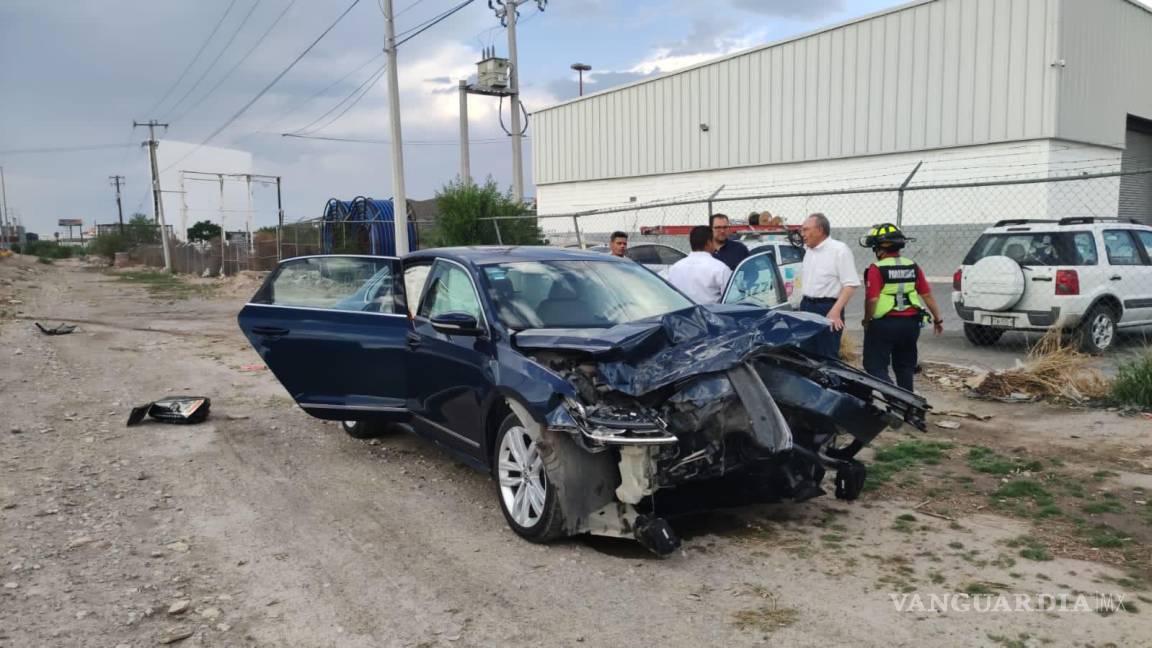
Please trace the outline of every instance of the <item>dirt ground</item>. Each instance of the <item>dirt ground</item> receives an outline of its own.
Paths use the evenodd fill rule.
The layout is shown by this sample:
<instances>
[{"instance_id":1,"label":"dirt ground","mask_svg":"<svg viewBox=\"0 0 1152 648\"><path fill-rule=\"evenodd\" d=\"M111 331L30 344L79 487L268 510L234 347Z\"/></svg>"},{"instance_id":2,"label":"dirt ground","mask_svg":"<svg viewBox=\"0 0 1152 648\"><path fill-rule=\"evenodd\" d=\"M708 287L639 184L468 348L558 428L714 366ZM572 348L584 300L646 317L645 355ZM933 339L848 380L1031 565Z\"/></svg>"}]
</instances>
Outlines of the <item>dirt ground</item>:
<instances>
[{"instance_id":1,"label":"dirt ground","mask_svg":"<svg viewBox=\"0 0 1152 648\"><path fill-rule=\"evenodd\" d=\"M685 539L682 553L659 560L629 542L584 537L542 547L522 541L505 526L490 478L450 460L433 446L410 435L360 442L299 410L267 370L236 328L235 315L256 287L254 277L218 285L159 281L147 273L120 276L73 261L44 265L22 256L0 262L0 646L360 646L1042 646L1152 646L1152 585L1148 585L1152 528L1152 420L1105 410L976 401L922 380L936 411L958 411L990 419L932 416L928 433L888 431L871 457L874 487L854 504L825 497L802 504L759 505L673 521ZM1013 611L896 606L913 595L968 595L968 600L1123 597L1124 606ZM198 426L124 425L130 407L170 394L200 394L212 397L212 418ZM49 337L37 332L32 322L79 324L72 335Z\"/></svg>"}]
</instances>

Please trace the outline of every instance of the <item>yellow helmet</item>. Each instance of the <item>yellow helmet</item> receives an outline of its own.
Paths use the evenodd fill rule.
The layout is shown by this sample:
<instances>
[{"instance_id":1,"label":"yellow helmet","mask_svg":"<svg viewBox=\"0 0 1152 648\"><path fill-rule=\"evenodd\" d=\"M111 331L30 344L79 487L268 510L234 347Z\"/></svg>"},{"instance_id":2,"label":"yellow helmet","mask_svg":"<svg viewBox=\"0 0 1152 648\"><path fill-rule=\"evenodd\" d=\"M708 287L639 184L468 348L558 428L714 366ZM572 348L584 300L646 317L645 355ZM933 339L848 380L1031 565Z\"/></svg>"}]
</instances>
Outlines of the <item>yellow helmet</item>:
<instances>
[{"instance_id":1,"label":"yellow helmet","mask_svg":"<svg viewBox=\"0 0 1152 648\"><path fill-rule=\"evenodd\" d=\"M867 234L861 238L859 242L862 247L871 248L902 249L907 242L915 239L907 237L896 225L889 223L884 223L875 226L869 230Z\"/></svg>"}]
</instances>

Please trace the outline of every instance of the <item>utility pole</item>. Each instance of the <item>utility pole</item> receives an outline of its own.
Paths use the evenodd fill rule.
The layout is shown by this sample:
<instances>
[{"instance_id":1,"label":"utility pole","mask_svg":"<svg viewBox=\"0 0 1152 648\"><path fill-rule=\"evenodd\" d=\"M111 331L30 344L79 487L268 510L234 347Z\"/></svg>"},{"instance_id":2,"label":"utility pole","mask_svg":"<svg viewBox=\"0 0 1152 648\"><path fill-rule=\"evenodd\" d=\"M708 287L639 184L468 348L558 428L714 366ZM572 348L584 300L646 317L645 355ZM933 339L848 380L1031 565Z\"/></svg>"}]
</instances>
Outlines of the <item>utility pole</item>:
<instances>
[{"instance_id":1,"label":"utility pole","mask_svg":"<svg viewBox=\"0 0 1152 648\"><path fill-rule=\"evenodd\" d=\"M154 132L155 127L160 126L166 130L169 125L165 123L160 123L155 120L150 120L145 123L133 122L134 128L145 126L149 128L149 140L145 143L149 147L152 176L154 207L154 216L160 228L165 272L171 272L172 268L169 245L164 217L158 167L156 153L158 142L155 137Z\"/></svg>"},{"instance_id":2,"label":"utility pole","mask_svg":"<svg viewBox=\"0 0 1152 648\"><path fill-rule=\"evenodd\" d=\"M9 211L6 199L6 187L4 179L4 171L2 166L0 166L0 200L3 209L0 213L0 249L9 249L8 235L8 231L11 227L12 217Z\"/></svg>"},{"instance_id":3,"label":"utility pole","mask_svg":"<svg viewBox=\"0 0 1152 648\"><path fill-rule=\"evenodd\" d=\"M393 7L393 0L381 0L385 23L389 108L392 150L392 173L395 252L397 256L407 254L409 250L407 208L404 173L399 92L398 88L397 55Z\"/></svg>"},{"instance_id":4,"label":"utility pole","mask_svg":"<svg viewBox=\"0 0 1152 648\"><path fill-rule=\"evenodd\" d=\"M276 242L277 248L277 263L283 259L282 250L282 231L284 224L284 212L282 204L281 189L282 176L276 176L277 205L278 217L277 238Z\"/></svg>"},{"instance_id":5,"label":"utility pole","mask_svg":"<svg viewBox=\"0 0 1152 648\"><path fill-rule=\"evenodd\" d=\"M120 175L115 175L108 178L113 181L116 191L116 200L118 209L119 223L119 232L123 237L124 233L124 226L121 195L121 181L124 180L124 176Z\"/></svg>"},{"instance_id":6,"label":"utility pole","mask_svg":"<svg viewBox=\"0 0 1152 648\"><path fill-rule=\"evenodd\" d=\"M468 82L462 78L459 82L460 146L460 179L463 184L471 184L470 167L469 138L468 127Z\"/></svg>"},{"instance_id":7,"label":"utility pole","mask_svg":"<svg viewBox=\"0 0 1152 648\"><path fill-rule=\"evenodd\" d=\"M513 167L513 196L518 205L523 202L523 171L521 113L518 77L518 64L516 38L517 8L530 0L489 0L489 6L507 28L510 68L509 87L511 94L511 128ZM548 0L535 0L540 11L544 11Z\"/></svg>"}]
</instances>

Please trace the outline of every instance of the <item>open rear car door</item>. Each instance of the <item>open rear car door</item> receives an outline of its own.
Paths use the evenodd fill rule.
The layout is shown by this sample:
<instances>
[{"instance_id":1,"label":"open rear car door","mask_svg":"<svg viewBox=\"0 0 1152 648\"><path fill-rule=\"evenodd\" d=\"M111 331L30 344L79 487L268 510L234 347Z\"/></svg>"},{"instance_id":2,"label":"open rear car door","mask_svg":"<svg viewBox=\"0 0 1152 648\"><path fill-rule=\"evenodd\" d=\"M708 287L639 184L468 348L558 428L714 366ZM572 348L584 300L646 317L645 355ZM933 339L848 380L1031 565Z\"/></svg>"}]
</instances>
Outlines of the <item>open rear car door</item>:
<instances>
[{"instance_id":1,"label":"open rear car door","mask_svg":"<svg viewBox=\"0 0 1152 648\"><path fill-rule=\"evenodd\" d=\"M405 375L406 337L412 329L406 306L400 260L394 257L324 255L283 260L237 317L241 329L276 377L305 411L319 418L338 420L369 420L398 421L406 419L407 380Z\"/></svg>"}]
</instances>

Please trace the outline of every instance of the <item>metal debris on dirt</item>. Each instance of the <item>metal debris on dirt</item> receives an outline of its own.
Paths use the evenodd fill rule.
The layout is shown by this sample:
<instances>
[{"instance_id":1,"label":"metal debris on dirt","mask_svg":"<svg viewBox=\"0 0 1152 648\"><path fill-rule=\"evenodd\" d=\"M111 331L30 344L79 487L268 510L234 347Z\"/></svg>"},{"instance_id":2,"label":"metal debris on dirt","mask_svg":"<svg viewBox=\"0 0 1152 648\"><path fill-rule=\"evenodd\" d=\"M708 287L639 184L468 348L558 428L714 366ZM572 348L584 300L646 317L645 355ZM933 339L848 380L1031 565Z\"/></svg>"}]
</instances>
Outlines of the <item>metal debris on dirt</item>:
<instances>
[{"instance_id":1,"label":"metal debris on dirt","mask_svg":"<svg viewBox=\"0 0 1152 648\"><path fill-rule=\"evenodd\" d=\"M266 365L258 364L247 364L245 365L241 365L239 369L242 372L252 372L263 371L267 369Z\"/></svg>"},{"instance_id":2,"label":"metal debris on dirt","mask_svg":"<svg viewBox=\"0 0 1152 648\"><path fill-rule=\"evenodd\" d=\"M126 425L130 426L139 425L147 415L160 422L178 424L193 424L202 422L208 417L211 404L210 398L199 396L180 396L164 398L132 409Z\"/></svg>"},{"instance_id":3,"label":"metal debris on dirt","mask_svg":"<svg viewBox=\"0 0 1152 648\"><path fill-rule=\"evenodd\" d=\"M35 322L36 327L45 335L64 335L72 333L77 327L76 325L72 325L61 323L57 326L48 328L37 322Z\"/></svg>"},{"instance_id":4,"label":"metal debris on dirt","mask_svg":"<svg viewBox=\"0 0 1152 648\"><path fill-rule=\"evenodd\" d=\"M955 421L945 420L938 420L933 423L939 428L952 430L961 428L961 424Z\"/></svg>"},{"instance_id":5,"label":"metal debris on dirt","mask_svg":"<svg viewBox=\"0 0 1152 648\"><path fill-rule=\"evenodd\" d=\"M988 421L992 419L993 415L982 414L978 414L970 412L955 410L942 410L934 413L939 416L954 418L968 419L982 421Z\"/></svg>"}]
</instances>

